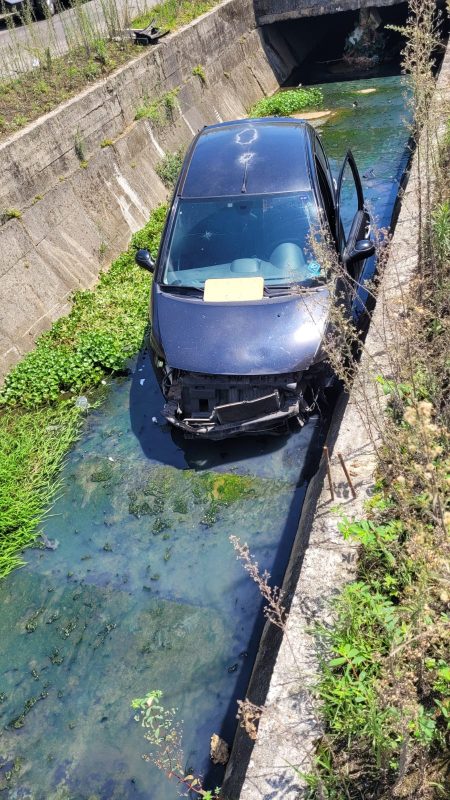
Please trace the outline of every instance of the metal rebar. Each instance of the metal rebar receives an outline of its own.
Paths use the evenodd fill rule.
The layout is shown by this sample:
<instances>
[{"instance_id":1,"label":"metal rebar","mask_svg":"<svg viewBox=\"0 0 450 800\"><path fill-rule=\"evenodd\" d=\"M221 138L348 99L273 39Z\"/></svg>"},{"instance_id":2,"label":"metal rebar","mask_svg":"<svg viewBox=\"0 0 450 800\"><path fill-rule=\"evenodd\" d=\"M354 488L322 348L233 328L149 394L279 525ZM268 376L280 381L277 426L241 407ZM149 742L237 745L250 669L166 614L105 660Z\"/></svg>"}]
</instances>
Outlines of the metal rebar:
<instances>
[{"instance_id":1,"label":"metal rebar","mask_svg":"<svg viewBox=\"0 0 450 800\"><path fill-rule=\"evenodd\" d=\"M325 456L326 460L326 464L329 486L332 502L335 498L334 491L331 474L330 461L328 447L324 445L323 452Z\"/></svg>"},{"instance_id":2,"label":"metal rebar","mask_svg":"<svg viewBox=\"0 0 450 800\"><path fill-rule=\"evenodd\" d=\"M338 457L343 470L347 481L351 491L353 499L356 499L356 492L350 477L350 475L345 464L344 459L341 453L338 453Z\"/></svg>"}]
</instances>

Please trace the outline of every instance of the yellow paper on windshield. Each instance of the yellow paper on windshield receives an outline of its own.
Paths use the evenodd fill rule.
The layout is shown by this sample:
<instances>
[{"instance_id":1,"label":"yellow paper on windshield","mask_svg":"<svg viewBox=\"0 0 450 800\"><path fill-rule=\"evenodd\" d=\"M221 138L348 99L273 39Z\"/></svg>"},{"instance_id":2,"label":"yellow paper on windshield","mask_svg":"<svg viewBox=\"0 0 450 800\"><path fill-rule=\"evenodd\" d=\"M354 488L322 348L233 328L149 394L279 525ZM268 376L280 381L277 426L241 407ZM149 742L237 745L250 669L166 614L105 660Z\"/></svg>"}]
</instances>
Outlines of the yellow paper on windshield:
<instances>
[{"instance_id":1,"label":"yellow paper on windshield","mask_svg":"<svg viewBox=\"0 0 450 800\"><path fill-rule=\"evenodd\" d=\"M262 300L264 291L264 279L260 276L254 276L256 277L223 279L209 279L205 281L204 290L204 302L233 302Z\"/></svg>"}]
</instances>

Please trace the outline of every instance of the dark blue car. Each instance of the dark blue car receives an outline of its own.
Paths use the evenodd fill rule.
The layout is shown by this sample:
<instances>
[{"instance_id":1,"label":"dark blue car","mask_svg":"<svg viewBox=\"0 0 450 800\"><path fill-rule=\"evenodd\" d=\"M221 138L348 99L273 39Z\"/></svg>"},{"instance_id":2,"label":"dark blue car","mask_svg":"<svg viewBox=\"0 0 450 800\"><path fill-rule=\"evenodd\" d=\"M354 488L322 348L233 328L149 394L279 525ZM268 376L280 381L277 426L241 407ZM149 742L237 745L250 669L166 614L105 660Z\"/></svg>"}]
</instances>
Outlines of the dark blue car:
<instances>
[{"instance_id":1,"label":"dark blue car","mask_svg":"<svg viewBox=\"0 0 450 800\"><path fill-rule=\"evenodd\" d=\"M364 205L360 178L351 152L347 154L336 185L319 137L312 126L300 120L271 118L228 122L204 128L195 138L184 161L166 223L156 264L147 251L138 251L137 262L154 273L151 307L151 348L154 365L165 400L163 416L190 436L217 439L252 433L285 431L289 420L295 417L301 424L314 407L318 394L330 378L322 345L336 288L336 281L318 257L314 241L322 240L325 226L340 261L354 278L374 249L370 239L370 220Z\"/></svg>"}]
</instances>

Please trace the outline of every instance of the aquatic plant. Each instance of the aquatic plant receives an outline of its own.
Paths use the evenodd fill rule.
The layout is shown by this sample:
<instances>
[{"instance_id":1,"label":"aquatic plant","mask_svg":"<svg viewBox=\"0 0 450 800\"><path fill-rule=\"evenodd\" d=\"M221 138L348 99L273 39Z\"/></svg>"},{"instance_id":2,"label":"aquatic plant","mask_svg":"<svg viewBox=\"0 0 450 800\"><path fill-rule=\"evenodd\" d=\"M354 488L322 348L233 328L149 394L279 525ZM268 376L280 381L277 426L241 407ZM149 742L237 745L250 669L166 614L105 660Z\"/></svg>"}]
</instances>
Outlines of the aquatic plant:
<instances>
[{"instance_id":1,"label":"aquatic plant","mask_svg":"<svg viewBox=\"0 0 450 800\"><path fill-rule=\"evenodd\" d=\"M129 513L137 517L146 516L154 516L153 533L159 533L169 527L169 522L161 516L162 512L185 515L197 507L200 523L206 527L212 527L217 520L220 509L234 504L244 499L261 497L270 492L272 496L282 488L284 484L277 482L268 482L253 476L230 473L208 472L199 473L193 470L178 470L168 466L159 466L152 468L145 484L129 492Z\"/></svg>"},{"instance_id":2,"label":"aquatic plant","mask_svg":"<svg viewBox=\"0 0 450 800\"><path fill-rule=\"evenodd\" d=\"M166 709L161 702L164 693L158 690L153 690L142 698L133 699L131 706L137 711L134 718L145 730L145 738L153 748L151 753L143 755L144 760L152 763L166 775L169 780L174 780L180 792L189 797L196 796L208 800L219 800L220 790L217 786L214 791L204 789L201 777L186 772L185 765L186 761L182 747L182 732L181 725L176 716L177 712L175 708Z\"/></svg>"},{"instance_id":3,"label":"aquatic plant","mask_svg":"<svg viewBox=\"0 0 450 800\"><path fill-rule=\"evenodd\" d=\"M108 273L104 273L93 290L75 293L70 314L54 323L50 331L39 338L35 348L7 376L0 397L0 578L24 562L19 552L34 543L38 535L37 525L50 506L59 486L57 476L66 454L79 432L84 417L83 410L67 399L67 394L85 391L97 385L107 372L122 372L126 365L126 359L139 349L147 326L149 283L148 277L134 264L134 254L137 248L145 246L156 252L165 218L166 206L160 206L153 212L147 225L134 236L128 250L114 261ZM112 466L106 465L92 472L91 481L109 481L113 475Z\"/></svg>"},{"instance_id":4,"label":"aquatic plant","mask_svg":"<svg viewBox=\"0 0 450 800\"><path fill-rule=\"evenodd\" d=\"M320 106L323 101L323 95L321 90L317 88L298 88L279 92L271 96L258 101L249 111L249 117L287 116L313 106Z\"/></svg>"},{"instance_id":5,"label":"aquatic plant","mask_svg":"<svg viewBox=\"0 0 450 800\"><path fill-rule=\"evenodd\" d=\"M20 555L21 550L35 542L38 535L37 524L45 511L49 508L58 488L57 475L67 451L78 435L81 423L81 411L63 402L57 409L51 408L40 409L33 412L5 411L0 415L0 577L4 577L15 567L24 563Z\"/></svg>"}]
</instances>

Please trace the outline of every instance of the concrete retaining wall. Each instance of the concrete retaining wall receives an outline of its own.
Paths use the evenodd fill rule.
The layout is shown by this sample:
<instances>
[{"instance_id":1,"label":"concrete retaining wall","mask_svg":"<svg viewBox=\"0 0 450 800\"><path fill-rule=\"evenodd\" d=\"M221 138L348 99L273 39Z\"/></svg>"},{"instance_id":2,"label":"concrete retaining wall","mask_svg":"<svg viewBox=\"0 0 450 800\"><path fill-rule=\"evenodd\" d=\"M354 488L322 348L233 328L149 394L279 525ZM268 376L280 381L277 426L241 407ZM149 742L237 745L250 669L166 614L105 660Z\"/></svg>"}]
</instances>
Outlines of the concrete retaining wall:
<instances>
[{"instance_id":1,"label":"concrete retaining wall","mask_svg":"<svg viewBox=\"0 0 450 800\"><path fill-rule=\"evenodd\" d=\"M249 699L257 705L265 703L266 710L261 720L254 749L246 733L238 730L223 787L224 798L247 800L301 800L306 794L305 784L299 773L308 773L312 765L317 743L324 730L313 691L319 675L319 656L312 628L315 623L328 624L331 618L331 600L344 584L355 577L357 545L342 538L337 525L342 517L357 518L364 514L364 502L372 493L376 460L376 447L380 440L386 399L376 379L377 374L390 378L392 355L399 351L404 333L403 297L419 267L420 209L418 199L419 184L424 197L430 177L415 155L413 160L386 267L361 362L350 399L343 397L334 415L327 442L331 456L331 469L336 498L331 500L324 460L309 486L295 543L283 586L291 606L287 626L272 675L273 651L280 643L279 631L266 624L248 692ZM448 46L437 83L433 111L440 133L444 134L450 110L450 48ZM358 496L353 500L337 454L343 455Z\"/></svg>"},{"instance_id":2,"label":"concrete retaining wall","mask_svg":"<svg viewBox=\"0 0 450 800\"><path fill-rule=\"evenodd\" d=\"M13 208L21 212L21 219L11 219L0 227L0 377L32 346L36 336L67 310L71 291L94 285L100 271L128 244L130 234L144 225L152 208L166 198L167 192L153 169L164 154L186 144L203 125L244 115L251 104L277 88L278 81L265 53L265 45L256 26L251 0L229 0L140 55L135 60L0 144L0 212ZM137 108L175 88L178 93L172 120L158 126L145 119L134 121ZM294 66L288 49L277 58L277 77L284 79ZM191 70L200 63L206 72L206 85ZM74 147L77 138L87 164L82 168ZM104 139L113 139L113 146L100 148Z\"/></svg>"}]
</instances>

